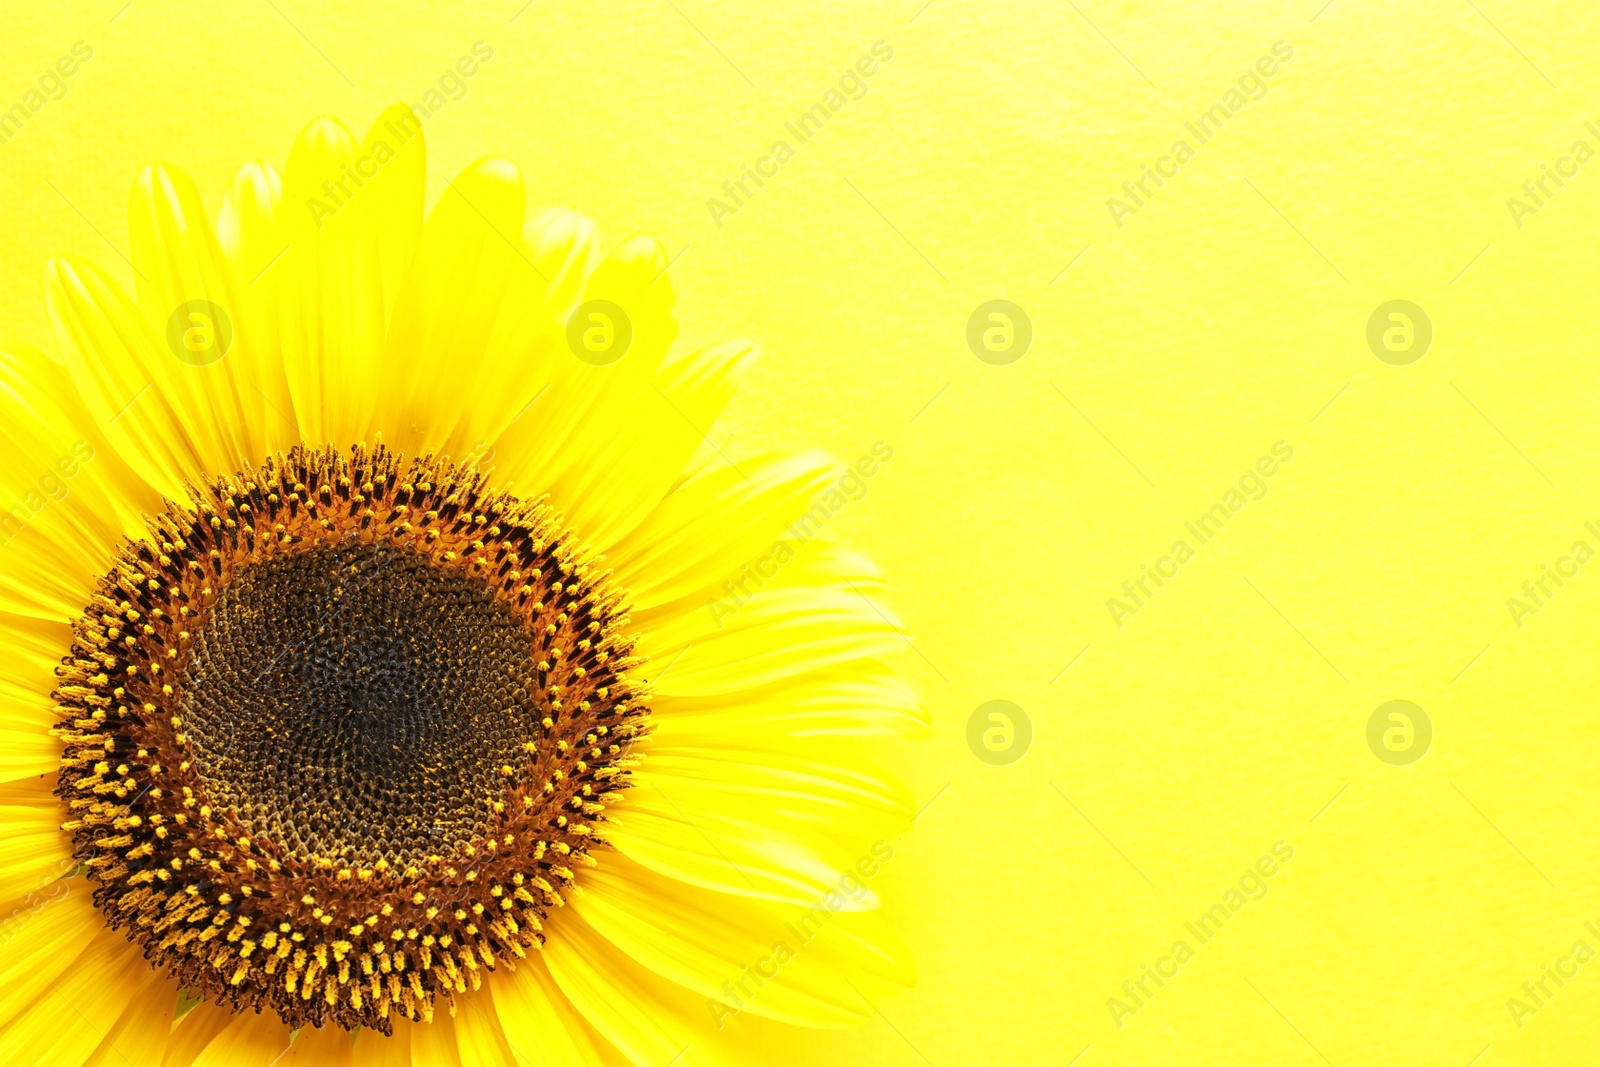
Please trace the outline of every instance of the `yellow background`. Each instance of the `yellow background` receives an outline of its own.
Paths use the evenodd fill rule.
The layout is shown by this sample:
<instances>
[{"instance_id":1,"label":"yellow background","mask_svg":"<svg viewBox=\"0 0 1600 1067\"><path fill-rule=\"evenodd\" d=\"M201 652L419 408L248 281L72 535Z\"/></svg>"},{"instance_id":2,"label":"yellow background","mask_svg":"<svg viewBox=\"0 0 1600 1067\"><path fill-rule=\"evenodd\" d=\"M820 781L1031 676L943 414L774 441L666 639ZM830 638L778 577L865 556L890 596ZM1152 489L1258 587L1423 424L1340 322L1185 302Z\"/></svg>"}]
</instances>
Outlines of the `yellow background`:
<instances>
[{"instance_id":1,"label":"yellow background","mask_svg":"<svg viewBox=\"0 0 1600 1067\"><path fill-rule=\"evenodd\" d=\"M745 335L769 350L715 435L734 455L820 445L849 460L882 438L897 451L837 528L886 567L916 645L904 658L933 711L935 739L884 750L928 807L876 883L919 961L919 985L857 1032L793 1031L744 1016L726 1031L752 1062L898 1064L1183 1064L1576 1064L1593 1059L1600 965L1592 961L1519 1029L1505 1003L1600 921L1596 707L1600 561L1517 627L1505 602L1600 521L1594 295L1600 161L1591 162L1519 229L1504 203L1600 119L1600 26L1579 0L1243 3L894 3L551 2L328 4L283 0L6 3L0 100L10 104L79 39L96 55L0 154L0 296L9 337L49 346L38 277L48 255L84 253L128 281L126 198L139 164L159 158L190 171L214 205L238 162L283 159L307 120L331 112L359 130L395 99L417 100L478 39L496 55L427 127L431 191L479 155L505 153L526 169L531 204L567 203L597 218L612 238L648 229L676 253L686 342ZM881 39L895 57L753 200L717 228L704 204ZM1105 604L1280 439L1296 452L1255 500L1120 629ZM1280 39L1295 55L1148 206L1114 226L1107 202ZM1107 1004L1280 838L1295 858L1139 1012L1114 1025ZM968 714L996 697L1017 701L1033 720L1032 750L1009 767L982 764L965 743ZM1022 360L999 368L976 360L963 336L970 311L995 297L1022 305L1036 334ZM1397 297L1425 308L1436 336L1421 362L1391 367L1367 350L1367 316ZM1424 707L1436 734L1419 763L1390 767L1366 746L1368 716L1396 697Z\"/></svg>"}]
</instances>

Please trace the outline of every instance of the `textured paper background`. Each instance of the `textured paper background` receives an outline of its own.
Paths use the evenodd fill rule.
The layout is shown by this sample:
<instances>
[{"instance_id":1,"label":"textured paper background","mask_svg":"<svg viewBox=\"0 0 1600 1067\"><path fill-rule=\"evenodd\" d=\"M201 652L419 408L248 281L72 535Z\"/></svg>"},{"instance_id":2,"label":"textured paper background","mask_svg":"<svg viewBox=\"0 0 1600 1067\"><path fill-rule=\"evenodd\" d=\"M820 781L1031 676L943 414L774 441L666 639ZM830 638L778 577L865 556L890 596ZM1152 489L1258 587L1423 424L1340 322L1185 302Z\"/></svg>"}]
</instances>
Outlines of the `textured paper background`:
<instances>
[{"instance_id":1,"label":"textured paper background","mask_svg":"<svg viewBox=\"0 0 1600 1067\"><path fill-rule=\"evenodd\" d=\"M416 100L478 39L497 54L427 129L432 191L478 155L505 153L526 168L531 204L568 203L598 218L611 238L649 229L676 254L686 342L746 335L770 350L716 435L735 454L819 445L849 459L883 438L897 453L838 528L886 566L916 643L904 659L933 709L935 739L884 752L929 806L881 877L888 907L919 957L920 984L858 1032L798 1032L742 1017L726 1033L753 1063L938 1064L1532 1064L1584 1063L1595 1040L1600 962L1589 962L1519 1027L1506 1003L1600 924L1596 700L1600 562L1592 562L1519 627L1506 602L1600 523L1594 291L1600 161L1590 161L1519 228L1505 203L1600 121L1599 31L1588 4L1458 0L1243 3L866 3L568 2L314 4L301 0L6 5L0 102L16 100L79 39L96 54L0 153L0 293L9 337L48 345L38 277L49 254L84 253L127 279L126 193L140 163L161 158L189 170L214 203L241 160L283 161L296 131L323 112L361 129L394 99ZM718 228L705 204L880 39L895 56L754 198ZM1105 604L1280 440L1295 458L1120 629ZM1119 229L1106 205L1279 40L1295 51L1254 100ZM1119 1029L1107 1004L1280 838L1295 857ZM963 339L968 314L995 297L1022 305L1036 332L1030 351L1010 367L980 363ZM1033 723L1032 750L1010 767L980 763L964 740L972 709L995 697L1021 704ZM1422 305L1436 336L1421 362L1391 367L1366 348L1367 316L1396 297ZM1390 767L1366 746L1368 716L1396 697L1424 707L1436 734L1419 763Z\"/></svg>"}]
</instances>

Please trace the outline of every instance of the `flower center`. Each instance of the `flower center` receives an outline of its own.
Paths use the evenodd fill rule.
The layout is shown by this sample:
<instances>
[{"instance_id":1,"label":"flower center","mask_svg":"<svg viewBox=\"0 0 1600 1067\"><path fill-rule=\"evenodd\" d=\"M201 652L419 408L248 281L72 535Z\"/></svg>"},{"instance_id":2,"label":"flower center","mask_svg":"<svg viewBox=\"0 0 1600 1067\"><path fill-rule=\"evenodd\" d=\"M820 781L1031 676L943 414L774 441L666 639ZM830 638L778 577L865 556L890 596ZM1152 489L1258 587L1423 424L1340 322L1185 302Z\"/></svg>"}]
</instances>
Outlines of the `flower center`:
<instances>
[{"instance_id":1,"label":"flower center","mask_svg":"<svg viewBox=\"0 0 1600 1067\"><path fill-rule=\"evenodd\" d=\"M58 668L64 765L57 788L107 921L141 944L147 958L199 994L242 1010L272 1008L287 1024L391 1029L390 1012L428 1020L437 1001L480 987L482 972L542 945L542 921L603 839L605 807L627 783L631 744L648 729L620 598L542 506L486 489L479 476L448 464L354 448L349 457L299 448L251 473L218 480L151 522L150 539L124 545L75 629L71 652Z\"/></svg>"},{"instance_id":2,"label":"flower center","mask_svg":"<svg viewBox=\"0 0 1600 1067\"><path fill-rule=\"evenodd\" d=\"M214 807L232 808L255 836L270 835L300 857L331 855L370 866L381 858L403 866L487 836L506 783L500 767L523 761L522 745L540 736L540 682L528 631L479 579L434 567L421 555L384 544L346 542L269 560L241 572L229 583L197 634L179 688L188 695L182 709L194 765Z\"/></svg>"}]
</instances>

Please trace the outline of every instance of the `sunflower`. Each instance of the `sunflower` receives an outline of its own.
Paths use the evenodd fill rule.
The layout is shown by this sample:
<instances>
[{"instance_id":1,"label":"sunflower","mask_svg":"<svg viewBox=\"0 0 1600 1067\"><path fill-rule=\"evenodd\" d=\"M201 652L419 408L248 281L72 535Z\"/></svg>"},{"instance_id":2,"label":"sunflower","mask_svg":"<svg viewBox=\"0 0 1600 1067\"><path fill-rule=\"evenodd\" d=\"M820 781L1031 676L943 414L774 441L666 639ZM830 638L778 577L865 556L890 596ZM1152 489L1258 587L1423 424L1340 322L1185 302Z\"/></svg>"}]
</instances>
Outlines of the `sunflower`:
<instances>
[{"instance_id":1,"label":"sunflower","mask_svg":"<svg viewBox=\"0 0 1600 1067\"><path fill-rule=\"evenodd\" d=\"M925 734L926 716L888 664L904 642L872 563L794 524L850 476L818 454L729 460L704 436L756 355L746 343L677 349L674 288L662 246L637 235L602 256L593 223L566 208L526 216L521 172L504 158L484 158L459 175L424 216L424 136L403 104L383 114L363 141L331 118L314 121L294 143L285 172L247 163L228 186L213 226L193 182L172 166L146 166L132 190L130 235L136 298L91 263L59 258L45 272L57 357L13 346L0 359L0 533L0 731L0 1060L8 1064L265 1065L283 1056L357 1064L705 1063L727 1056L717 1031L739 1012L804 1026L845 1026L871 1016L874 999L913 982L907 954L879 917L870 883L912 814L906 789L857 755L863 738Z\"/></svg>"}]
</instances>

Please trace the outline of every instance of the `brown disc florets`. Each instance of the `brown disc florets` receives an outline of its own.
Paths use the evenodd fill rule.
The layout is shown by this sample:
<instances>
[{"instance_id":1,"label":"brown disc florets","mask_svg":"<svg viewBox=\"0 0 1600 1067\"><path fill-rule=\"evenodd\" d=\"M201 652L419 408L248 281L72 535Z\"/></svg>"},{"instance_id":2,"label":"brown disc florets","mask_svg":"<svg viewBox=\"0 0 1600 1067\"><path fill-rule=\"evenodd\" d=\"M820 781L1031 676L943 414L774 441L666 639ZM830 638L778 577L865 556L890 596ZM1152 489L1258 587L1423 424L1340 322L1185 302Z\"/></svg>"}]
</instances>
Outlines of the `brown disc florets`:
<instances>
[{"instance_id":1,"label":"brown disc florets","mask_svg":"<svg viewBox=\"0 0 1600 1067\"><path fill-rule=\"evenodd\" d=\"M429 1020L437 1001L481 986L482 974L543 944L542 921L603 839L605 808L626 785L632 744L649 727L620 593L598 574L547 506L487 489L480 475L438 460L408 461L357 446L348 455L299 448L253 472L217 480L151 521L149 539L124 544L80 620L55 693L65 751L58 789L106 919L141 945L147 958L205 999L277 1013L287 1024L391 1029L390 1014Z\"/></svg>"}]
</instances>

